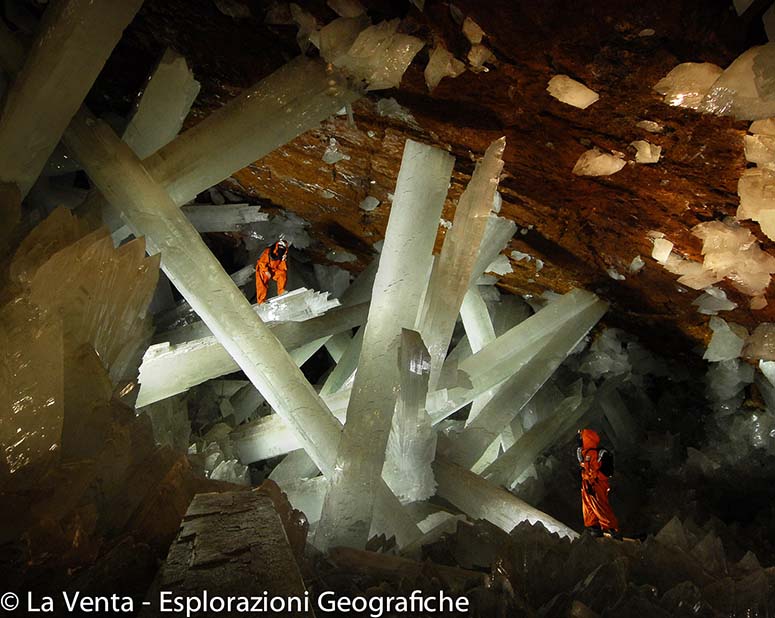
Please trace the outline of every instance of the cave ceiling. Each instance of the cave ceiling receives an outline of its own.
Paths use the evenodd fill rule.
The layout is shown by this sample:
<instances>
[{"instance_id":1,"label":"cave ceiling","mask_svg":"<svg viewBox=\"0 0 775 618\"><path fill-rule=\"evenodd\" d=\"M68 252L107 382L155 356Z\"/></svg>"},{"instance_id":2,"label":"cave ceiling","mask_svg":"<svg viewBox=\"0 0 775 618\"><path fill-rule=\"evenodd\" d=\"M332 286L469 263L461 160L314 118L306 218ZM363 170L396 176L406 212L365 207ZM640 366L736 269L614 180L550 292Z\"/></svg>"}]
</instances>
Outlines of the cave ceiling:
<instances>
[{"instance_id":1,"label":"cave ceiling","mask_svg":"<svg viewBox=\"0 0 775 618\"><path fill-rule=\"evenodd\" d=\"M341 266L358 272L376 255L372 246L384 236L390 202L406 137L447 148L457 159L444 218L453 219L454 205L488 143L501 136L506 136L505 166L500 188L503 200L501 213L520 226L505 254L520 250L544 262L511 260L515 271L500 278L499 288L518 295L540 295L548 290L563 293L576 286L595 291L612 304L606 322L634 333L653 348L684 354L709 338L708 319L691 304L701 293L678 285L675 277L651 258L650 229L664 232L683 256L700 259L701 241L689 232L696 223L735 215L738 179L746 166L742 139L749 124L666 105L651 87L679 62L696 61L726 66L747 47L764 42L759 1L741 18L724 0L663 0L648 2L605 0L519 2L504 0L443 2L428 0L422 12L408 2L363 1L374 21L400 16L403 30L432 44L441 42L459 58L465 58L470 46L454 17L471 16L482 28L496 59L486 72L468 71L428 92L423 76L429 48L417 55L398 89L369 94L354 105L354 127L345 116L337 116L233 176L222 186L267 205L296 213L311 223L312 258L325 263L328 250L345 249L359 259ZM125 114L151 68L168 45L187 57L203 89L186 123L191 126L299 53L294 25L267 26L264 19L270 3L244 0L251 17L233 18L220 11L212 0L147 0L115 51L89 98L90 107L101 114ZM578 157L591 146L624 153L629 163L617 174L595 178L574 176L571 171ZM556 74L567 74L600 93L600 100L584 111L557 101L546 92L547 81ZM724 282L718 284L739 307L723 316L750 328L763 321L775 321L775 303L755 312L748 308L749 299ZM645 138L663 148L658 165L635 165L631 141ZM377 101L394 97L415 120L379 115ZM325 23L336 16L323 1L299 3ZM321 160L331 137L348 158L329 166ZM744 222L768 252L775 253L775 247L755 223ZM662 134L647 133L635 125L645 119L664 125ZM368 213L358 206L367 195L380 199L380 206ZM646 267L632 275L626 270L636 254L643 257ZM625 276L624 281L611 278L611 268ZM437 250L445 230L440 226Z\"/></svg>"}]
</instances>

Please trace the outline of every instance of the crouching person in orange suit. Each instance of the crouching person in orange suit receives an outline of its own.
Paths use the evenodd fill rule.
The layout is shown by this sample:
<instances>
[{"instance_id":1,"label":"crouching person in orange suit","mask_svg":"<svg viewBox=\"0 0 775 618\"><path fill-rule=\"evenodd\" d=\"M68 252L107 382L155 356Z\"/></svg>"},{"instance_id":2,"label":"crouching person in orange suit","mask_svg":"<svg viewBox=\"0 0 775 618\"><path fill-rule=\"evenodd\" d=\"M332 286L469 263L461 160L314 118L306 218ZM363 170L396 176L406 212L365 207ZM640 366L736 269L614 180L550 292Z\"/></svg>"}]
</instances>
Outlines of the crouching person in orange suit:
<instances>
[{"instance_id":1,"label":"crouching person in orange suit","mask_svg":"<svg viewBox=\"0 0 775 618\"><path fill-rule=\"evenodd\" d=\"M613 474L613 459L611 453L600 446L600 436L592 429L581 429L578 435L577 457L581 470L581 486L582 509L585 528L597 536L602 536L604 532L608 532L615 538L621 538L619 531L619 523L610 505L608 495L610 491L609 475Z\"/></svg>"},{"instance_id":2,"label":"crouching person in orange suit","mask_svg":"<svg viewBox=\"0 0 775 618\"><path fill-rule=\"evenodd\" d=\"M287 265L288 243L281 239L270 247L266 248L259 258L256 265L256 302L261 305L266 299L270 280L274 279L277 283L278 296L284 293L287 280Z\"/></svg>"}]
</instances>

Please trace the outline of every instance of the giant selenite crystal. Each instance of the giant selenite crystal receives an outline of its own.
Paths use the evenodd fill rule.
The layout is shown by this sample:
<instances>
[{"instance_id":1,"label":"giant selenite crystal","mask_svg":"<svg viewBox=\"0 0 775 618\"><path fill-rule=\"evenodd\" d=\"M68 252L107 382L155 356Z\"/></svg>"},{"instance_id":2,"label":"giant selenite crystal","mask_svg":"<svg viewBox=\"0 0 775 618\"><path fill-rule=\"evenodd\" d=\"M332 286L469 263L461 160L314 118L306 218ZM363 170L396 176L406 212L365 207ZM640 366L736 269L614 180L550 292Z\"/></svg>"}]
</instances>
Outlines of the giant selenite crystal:
<instances>
[{"instance_id":1,"label":"giant selenite crystal","mask_svg":"<svg viewBox=\"0 0 775 618\"><path fill-rule=\"evenodd\" d=\"M435 388L447 353L457 317L465 295L474 277L480 275L473 270L479 255L479 247L486 230L500 175L504 164L502 158L505 147L505 137L492 142L477 166L465 191L461 196L456 209L452 228L447 232L441 252L434 264L422 313L418 322L420 331L431 355L430 389Z\"/></svg>"},{"instance_id":2,"label":"giant selenite crystal","mask_svg":"<svg viewBox=\"0 0 775 618\"><path fill-rule=\"evenodd\" d=\"M167 49L145 87L122 138L132 149L139 158L144 159L173 140L177 136L190 109L200 90L200 84L195 79L184 58L171 49Z\"/></svg>"},{"instance_id":3,"label":"giant selenite crystal","mask_svg":"<svg viewBox=\"0 0 775 618\"><path fill-rule=\"evenodd\" d=\"M172 337L167 337L167 341L153 345L145 353L140 370L140 388L137 405L143 406L185 391L199 383L240 370L239 366L220 342L204 324L195 324L179 329L191 332L192 327L198 327L191 338L171 341ZM311 343L362 324L365 320L367 306L363 304L333 311L325 315L297 322L284 322L270 323L270 329L287 350L293 353ZM265 319L260 310L271 302L253 307L260 318ZM300 360L307 360L306 354ZM282 300L285 296L273 300Z\"/></svg>"},{"instance_id":4,"label":"giant selenite crystal","mask_svg":"<svg viewBox=\"0 0 775 618\"><path fill-rule=\"evenodd\" d=\"M432 250L454 160L444 151L408 140L405 147L373 291L360 359L348 408L347 419L337 455L336 464L316 535L316 546L323 548L339 545L365 547L371 524L376 483L381 477L399 380L397 362L401 331L414 325L432 261Z\"/></svg>"},{"instance_id":5,"label":"giant selenite crystal","mask_svg":"<svg viewBox=\"0 0 775 618\"><path fill-rule=\"evenodd\" d=\"M313 128L347 104L356 100L360 95L347 87L346 81L341 74L328 70L322 61L300 57L285 65L176 138L166 146L144 160L144 166L155 181L163 186L177 205L187 204L199 194L306 131ZM102 208L106 206L104 198L97 196L90 201L91 208ZM120 212L120 204L114 208Z\"/></svg>"},{"instance_id":6,"label":"giant selenite crystal","mask_svg":"<svg viewBox=\"0 0 775 618\"><path fill-rule=\"evenodd\" d=\"M592 295L592 299L583 299L579 306L584 307L561 324L555 323L550 331L535 329L517 346L516 357L522 359L515 372L475 418L463 430L456 434L447 454L454 461L464 467L471 468L475 465L490 446L511 423L515 417L603 315L607 309L607 304ZM542 312L538 313L514 328L527 332ZM480 354L495 344L497 340L484 349Z\"/></svg>"},{"instance_id":7,"label":"giant selenite crystal","mask_svg":"<svg viewBox=\"0 0 775 618\"><path fill-rule=\"evenodd\" d=\"M111 0L64 0L51 4L44 15L36 41L5 99L0 120L0 180L17 184L25 196L40 174L71 119L80 106L123 32L142 4L142 0L129 0L118 2Z\"/></svg>"},{"instance_id":8,"label":"giant selenite crystal","mask_svg":"<svg viewBox=\"0 0 775 618\"><path fill-rule=\"evenodd\" d=\"M507 532L511 532L521 522L527 521L531 523L540 522L550 531L572 539L578 536L572 529L546 514L522 501L517 496L471 472L443 458L437 457L433 467L438 485L438 494L453 504L473 519L485 519Z\"/></svg>"},{"instance_id":9,"label":"giant selenite crystal","mask_svg":"<svg viewBox=\"0 0 775 618\"><path fill-rule=\"evenodd\" d=\"M94 182L114 205L119 205L134 234L146 236L150 250L162 253L162 265L167 275L269 403L294 429L314 463L329 477L333 470L341 427L280 343L251 309L248 302L204 243L201 237L162 187L157 184L129 148L118 139L106 125L81 111L66 132L66 144L82 163ZM402 513L400 505L384 484L380 484L375 495L401 543L410 542L419 531Z\"/></svg>"},{"instance_id":10,"label":"giant selenite crystal","mask_svg":"<svg viewBox=\"0 0 775 618\"><path fill-rule=\"evenodd\" d=\"M399 392L387 448L383 477L391 489L402 502L413 502L427 499L436 491L431 466L435 455L436 435L425 407L431 363L430 356L419 334L405 329L402 333L399 351Z\"/></svg>"}]
</instances>

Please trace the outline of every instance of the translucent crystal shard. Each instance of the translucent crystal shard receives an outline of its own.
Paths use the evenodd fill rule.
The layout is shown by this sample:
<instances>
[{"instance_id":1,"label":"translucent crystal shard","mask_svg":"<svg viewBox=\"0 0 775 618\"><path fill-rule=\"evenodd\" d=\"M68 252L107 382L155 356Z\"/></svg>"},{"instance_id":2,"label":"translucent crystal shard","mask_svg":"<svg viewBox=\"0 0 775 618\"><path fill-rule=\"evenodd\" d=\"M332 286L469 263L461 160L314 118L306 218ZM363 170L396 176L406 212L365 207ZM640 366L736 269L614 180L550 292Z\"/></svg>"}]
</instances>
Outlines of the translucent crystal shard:
<instances>
[{"instance_id":1,"label":"translucent crystal shard","mask_svg":"<svg viewBox=\"0 0 775 618\"><path fill-rule=\"evenodd\" d=\"M457 317L465 295L473 279L482 273L473 271L479 255L479 248L486 230L503 163L502 157L505 147L505 137L491 144L478 164L466 189L461 196L456 209L452 228L447 232L441 252L435 261L421 315L418 321L419 329L431 355L431 366L430 389L435 388L447 353Z\"/></svg>"},{"instance_id":2,"label":"translucent crystal shard","mask_svg":"<svg viewBox=\"0 0 775 618\"><path fill-rule=\"evenodd\" d=\"M660 159L662 147L652 144L644 140L636 140L630 144L636 149L636 163L647 164L657 163Z\"/></svg>"},{"instance_id":3,"label":"translucent crystal shard","mask_svg":"<svg viewBox=\"0 0 775 618\"><path fill-rule=\"evenodd\" d=\"M767 169L746 169L741 176L738 183L738 194L740 198L740 204L737 211L737 217L742 220L749 219L759 222L762 231L771 239L775 238L775 171Z\"/></svg>"},{"instance_id":4,"label":"translucent crystal shard","mask_svg":"<svg viewBox=\"0 0 775 618\"><path fill-rule=\"evenodd\" d=\"M700 111L722 115L730 115L742 120L752 120L765 119L775 115L775 43L768 44L751 48L739 56L718 78L712 85L702 101Z\"/></svg>"},{"instance_id":5,"label":"translucent crystal shard","mask_svg":"<svg viewBox=\"0 0 775 618\"><path fill-rule=\"evenodd\" d=\"M337 456L337 462L326 499L320 524L316 534L316 544L323 548L338 545L364 546L370 529L376 484L381 476L396 397L398 378L397 354L402 328L412 328L415 322L431 263L433 246L454 160L447 152L408 140L405 147L372 296L359 363L348 408L348 421L345 425Z\"/></svg>"},{"instance_id":6,"label":"translucent crystal shard","mask_svg":"<svg viewBox=\"0 0 775 618\"><path fill-rule=\"evenodd\" d=\"M545 513L525 503L513 494L475 474L441 457L437 457L433 467L438 485L438 495L449 501L473 519L485 519L505 531L510 532L522 522L527 521L531 523L541 522L550 531L572 539L578 536L572 529Z\"/></svg>"},{"instance_id":7,"label":"translucent crystal shard","mask_svg":"<svg viewBox=\"0 0 775 618\"><path fill-rule=\"evenodd\" d=\"M228 232L239 231L252 223L269 220L269 216L265 213L260 212L260 207L246 204L235 204L213 205L194 204L181 207L183 211L195 227L200 233L215 232Z\"/></svg>"},{"instance_id":8,"label":"translucent crystal shard","mask_svg":"<svg viewBox=\"0 0 775 618\"><path fill-rule=\"evenodd\" d=\"M171 49L167 49L145 87L122 138L142 160L170 142L177 136L190 109L200 90L200 84L195 79L184 58Z\"/></svg>"},{"instance_id":9,"label":"translucent crystal shard","mask_svg":"<svg viewBox=\"0 0 775 618\"><path fill-rule=\"evenodd\" d=\"M445 76L454 78L465 72L465 64L458 59L442 45L437 45L431 53L429 61L425 69L424 75L427 86L429 90L433 90Z\"/></svg>"},{"instance_id":10,"label":"translucent crystal shard","mask_svg":"<svg viewBox=\"0 0 775 618\"><path fill-rule=\"evenodd\" d=\"M551 96L560 101L567 104L584 110L599 99L599 95L595 92L577 81L565 75L555 75L549 82L547 90Z\"/></svg>"},{"instance_id":11,"label":"translucent crystal shard","mask_svg":"<svg viewBox=\"0 0 775 618\"><path fill-rule=\"evenodd\" d=\"M436 434L425 408L430 368L430 356L418 332L403 329L399 351L399 392L387 447L383 477L395 495L404 503L425 500L435 493L435 484L431 467L436 451Z\"/></svg>"},{"instance_id":12,"label":"translucent crystal shard","mask_svg":"<svg viewBox=\"0 0 775 618\"><path fill-rule=\"evenodd\" d=\"M653 88L656 92L663 95L665 103L675 106L697 109L701 106L703 99L723 71L716 65L709 63L682 63L670 71L667 76L658 82Z\"/></svg>"},{"instance_id":13,"label":"translucent crystal shard","mask_svg":"<svg viewBox=\"0 0 775 618\"><path fill-rule=\"evenodd\" d=\"M740 357L743 347L748 336L746 329L738 324L728 323L723 319L716 317L710 319L709 326L713 332L713 336L703 357L706 360L714 362L729 360Z\"/></svg>"},{"instance_id":14,"label":"translucent crystal shard","mask_svg":"<svg viewBox=\"0 0 775 618\"><path fill-rule=\"evenodd\" d=\"M396 19L369 26L359 32L350 30L344 40L332 50L321 45L321 52L325 59L344 70L354 78L365 82L368 90L374 90L398 87L404 73L414 57L424 45L420 39L397 32L401 20ZM356 34L356 38L349 45L352 34Z\"/></svg>"},{"instance_id":15,"label":"translucent crystal shard","mask_svg":"<svg viewBox=\"0 0 775 618\"><path fill-rule=\"evenodd\" d=\"M572 171L573 175L584 176L604 176L614 174L623 169L625 165L625 161L621 158L611 154L606 153L594 148L583 153L577 161Z\"/></svg>"},{"instance_id":16,"label":"translucent crystal shard","mask_svg":"<svg viewBox=\"0 0 775 618\"><path fill-rule=\"evenodd\" d=\"M0 180L17 184L25 196L40 174L71 119L80 106L123 32L142 4L142 0L128 0L124 2L109 0L66 0L54 4L45 12L36 41L5 99L0 120Z\"/></svg>"}]
</instances>

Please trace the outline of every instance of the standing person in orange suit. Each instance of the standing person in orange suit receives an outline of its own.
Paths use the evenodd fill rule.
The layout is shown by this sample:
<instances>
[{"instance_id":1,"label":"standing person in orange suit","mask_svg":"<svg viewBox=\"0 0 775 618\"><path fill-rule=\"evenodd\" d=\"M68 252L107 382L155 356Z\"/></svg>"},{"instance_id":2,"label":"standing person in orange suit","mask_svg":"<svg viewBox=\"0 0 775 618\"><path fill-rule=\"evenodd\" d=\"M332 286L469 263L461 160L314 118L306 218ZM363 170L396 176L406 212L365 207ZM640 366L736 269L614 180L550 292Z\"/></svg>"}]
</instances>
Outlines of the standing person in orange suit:
<instances>
[{"instance_id":1,"label":"standing person in orange suit","mask_svg":"<svg viewBox=\"0 0 775 618\"><path fill-rule=\"evenodd\" d=\"M270 247L266 248L259 258L256 264L256 303L261 304L265 301L267 294L270 280L274 279L277 283L278 296L284 294L287 278L287 264L288 244L284 239L280 239Z\"/></svg>"},{"instance_id":2,"label":"standing person in orange suit","mask_svg":"<svg viewBox=\"0 0 775 618\"><path fill-rule=\"evenodd\" d=\"M610 505L609 500L610 485L609 478L613 473L613 457L611 453L600 446L600 436L593 429L581 429L578 434L577 458L581 469L581 492L584 526L596 536L602 536L604 532L608 532L616 538L620 538L618 521Z\"/></svg>"}]
</instances>

